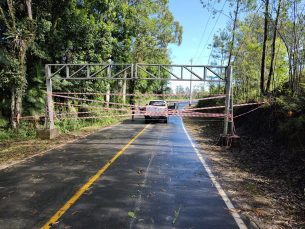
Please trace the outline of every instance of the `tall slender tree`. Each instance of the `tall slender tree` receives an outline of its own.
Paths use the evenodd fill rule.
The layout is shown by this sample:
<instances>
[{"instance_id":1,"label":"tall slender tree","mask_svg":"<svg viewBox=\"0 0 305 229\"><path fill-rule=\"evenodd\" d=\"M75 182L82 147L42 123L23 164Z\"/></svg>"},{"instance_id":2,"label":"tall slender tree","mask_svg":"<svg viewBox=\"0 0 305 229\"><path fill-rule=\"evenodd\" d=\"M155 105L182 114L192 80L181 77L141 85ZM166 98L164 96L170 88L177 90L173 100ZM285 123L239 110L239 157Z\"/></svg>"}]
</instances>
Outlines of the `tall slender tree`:
<instances>
[{"instance_id":1,"label":"tall slender tree","mask_svg":"<svg viewBox=\"0 0 305 229\"><path fill-rule=\"evenodd\" d=\"M269 27L269 0L266 0L265 3L265 11L264 15L265 19L264 30L263 49L262 53L261 70L260 86L261 94L265 94L265 70L266 66L267 48L268 37Z\"/></svg>"}]
</instances>

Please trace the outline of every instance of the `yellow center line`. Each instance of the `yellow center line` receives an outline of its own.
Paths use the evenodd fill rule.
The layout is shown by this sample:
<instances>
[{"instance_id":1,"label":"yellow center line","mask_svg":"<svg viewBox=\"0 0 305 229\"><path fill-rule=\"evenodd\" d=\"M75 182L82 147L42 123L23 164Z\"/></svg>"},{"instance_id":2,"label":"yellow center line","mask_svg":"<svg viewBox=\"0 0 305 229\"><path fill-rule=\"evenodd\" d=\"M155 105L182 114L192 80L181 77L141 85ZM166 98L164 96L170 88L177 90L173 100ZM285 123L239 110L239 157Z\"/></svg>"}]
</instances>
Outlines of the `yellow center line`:
<instances>
[{"instance_id":1,"label":"yellow center line","mask_svg":"<svg viewBox=\"0 0 305 229\"><path fill-rule=\"evenodd\" d=\"M145 130L150 124L148 124L145 128L128 143L121 151L116 154L113 158L86 183L83 187L78 190L75 194L58 212L54 214L51 218L41 229L47 229L51 227L70 207L70 206L74 204L79 197L90 187L92 183L96 181L99 177L115 160L132 144Z\"/></svg>"}]
</instances>

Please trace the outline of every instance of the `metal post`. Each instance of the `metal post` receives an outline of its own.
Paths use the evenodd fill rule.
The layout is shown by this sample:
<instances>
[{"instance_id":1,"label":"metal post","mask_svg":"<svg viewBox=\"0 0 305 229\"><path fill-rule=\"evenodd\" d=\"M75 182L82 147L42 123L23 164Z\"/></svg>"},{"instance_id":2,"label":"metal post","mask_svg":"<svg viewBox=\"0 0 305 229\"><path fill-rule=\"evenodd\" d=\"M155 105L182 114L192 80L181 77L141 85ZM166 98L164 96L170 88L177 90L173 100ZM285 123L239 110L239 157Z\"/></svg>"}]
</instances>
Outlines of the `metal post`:
<instances>
[{"instance_id":1,"label":"metal post","mask_svg":"<svg viewBox=\"0 0 305 229\"><path fill-rule=\"evenodd\" d=\"M232 114L233 112L233 100L231 99L232 83L232 67L230 66L229 65L226 69L226 84L225 86L226 90L225 109L225 114ZM223 135L227 135L228 133L228 124L230 121L230 129L231 134L233 133L231 130L232 129L233 131L232 119L230 119L227 117L225 117L224 120L224 130Z\"/></svg>"},{"instance_id":2,"label":"metal post","mask_svg":"<svg viewBox=\"0 0 305 229\"><path fill-rule=\"evenodd\" d=\"M107 86L107 92L106 96L107 108L109 108L110 96L110 84L108 81ZM109 80L111 77L111 59L109 59L109 62L108 75Z\"/></svg>"},{"instance_id":3,"label":"metal post","mask_svg":"<svg viewBox=\"0 0 305 229\"><path fill-rule=\"evenodd\" d=\"M181 66L181 79L183 79L183 66Z\"/></svg>"},{"instance_id":4,"label":"metal post","mask_svg":"<svg viewBox=\"0 0 305 229\"><path fill-rule=\"evenodd\" d=\"M123 81L123 91L122 89L123 93L123 102L125 105L126 101L126 88L127 80L124 80ZM124 78L126 79L127 77L127 73L128 72L124 71Z\"/></svg>"},{"instance_id":5,"label":"metal post","mask_svg":"<svg viewBox=\"0 0 305 229\"><path fill-rule=\"evenodd\" d=\"M190 97L189 106L191 106L192 94L192 74L191 72L191 76L190 87ZM191 65L193 65L193 57L191 60ZM191 66L191 70L192 72L192 68Z\"/></svg>"},{"instance_id":6,"label":"metal post","mask_svg":"<svg viewBox=\"0 0 305 229\"><path fill-rule=\"evenodd\" d=\"M233 85L232 87L233 81L232 70L232 66L228 66L231 68L229 68L231 79L230 86L231 84L230 88L231 86L230 95L231 95L230 98L230 113L232 116L229 123L229 130L231 133L231 135L234 135L234 129L233 114Z\"/></svg>"},{"instance_id":7,"label":"metal post","mask_svg":"<svg viewBox=\"0 0 305 229\"><path fill-rule=\"evenodd\" d=\"M87 65L87 78L91 77L90 76L90 65Z\"/></svg>"},{"instance_id":8,"label":"metal post","mask_svg":"<svg viewBox=\"0 0 305 229\"><path fill-rule=\"evenodd\" d=\"M69 65L66 65L66 78L69 78Z\"/></svg>"},{"instance_id":9,"label":"metal post","mask_svg":"<svg viewBox=\"0 0 305 229\"><path fill-rule=\"evenodd\" d=\"M46 65L45 67L46 79L47 93L47 97L48 115L48 119L50 123L50 129L54 129L54 122L53 115L54 115L52 99L52 83L51 78L49 78L51 75L51 69L49 65Z\"/></svg>"},{"instance_id":10,"label":"metal post","mask_svg":"<svg viewBox=\"0 0 305 229\"><path fill-rule=\"evenodd\" d=\"M135 74L134 78L137 78L137 67L138 69L137 65L138 66L136 62L135 67ZM131 74L132 74L132 73L131 72Z\"/></svg>"}]
</instances>

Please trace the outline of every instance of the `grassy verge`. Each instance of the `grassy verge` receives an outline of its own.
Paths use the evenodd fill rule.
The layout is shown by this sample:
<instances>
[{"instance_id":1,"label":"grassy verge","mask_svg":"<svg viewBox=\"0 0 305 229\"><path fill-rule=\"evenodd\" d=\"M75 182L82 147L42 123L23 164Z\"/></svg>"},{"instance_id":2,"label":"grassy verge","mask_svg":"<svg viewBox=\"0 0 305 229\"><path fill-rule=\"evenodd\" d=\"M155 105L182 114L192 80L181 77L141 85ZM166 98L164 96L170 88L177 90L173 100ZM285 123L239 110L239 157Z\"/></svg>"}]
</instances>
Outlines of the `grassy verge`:
<instances>
[{"instance_id":1,"label":"grassy verge","mask_svg":"<svg viewBox=\"0 0 305 229\"><path fill-rule=\"evenodd\" d=\"M103 128L110 125L120 121L126 119L125 117L115 119L113 118L105 120L105 118L103 122L97 122L90 126L81 127L77 129L71 130L71 134L66 132L63 126L59 124L60 130L60 137L50 140L42 140L35 137L36 131L31 127L27 126L28 129L26 133L23 126L18 134L10 131L10 130L5 131L0 129L0 165L9 164L16 160L20 160L28 157L35 154L55 147L62 144L65 144L80 137L74 135L80 135L91 134L97 132Z\"/></svg>"}]
</instances>

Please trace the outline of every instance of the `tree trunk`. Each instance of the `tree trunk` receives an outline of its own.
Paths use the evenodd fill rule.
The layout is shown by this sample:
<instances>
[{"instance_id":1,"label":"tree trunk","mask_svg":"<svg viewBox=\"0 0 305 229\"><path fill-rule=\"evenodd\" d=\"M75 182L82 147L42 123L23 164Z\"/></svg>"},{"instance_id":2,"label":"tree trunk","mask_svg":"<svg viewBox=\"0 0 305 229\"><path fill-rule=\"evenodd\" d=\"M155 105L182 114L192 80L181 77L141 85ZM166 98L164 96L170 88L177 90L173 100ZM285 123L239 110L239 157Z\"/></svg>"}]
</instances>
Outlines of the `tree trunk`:
<instances>
[{"instance_id":1,"label":"tree trunk","mask_svg":"<svg viewBox=\"0 0 305 229\"><path fill-rule=\"evenodd\" d=\"M22 109L22 98L23 96L22 93L23 95L22 91L23 91L21 87L20 91L17 91L16 96L17 97L16 100L15 106L16 106L15 110L17 117L17 128L16 126L17 131L19 130L20 120Z\"/></svg>"},{"instance_id":2,"label":"tree trunk","mask_svg":"<svg viewBox=\"0 0 305 229\"><path fill-rule=\"evenodd\" d=\"M11 127L13 130L17 130L17 122L15 110L15 86L12 86L11 91Z\"/></svg>"},{"instance_id":3,"label":"tree trunk","mask_svg":"<svg viewBox=\"0 0 305 229\"><path fill-rule=\"evenodd\" d=\"M28 12L28 16L30 20L33 20L32 16L32 12L31 1L33 0L26 0L26 3Z\"/></svg>"},{"instance_id":4,"label":"tree trunk","mask_svg":"<svg viewBox=\"0 0 305 229\"><path fill-rule=\"evenodd\" d=\"M266 92L270 92L270 86L271 82L274 72L275 53L276 46L277 28L279 17L280 10L281 6L281 0L279 0L279 4L278 6L276 18L275 23L273 39L272 47L271 60L270 69L267 83Z\"/></svg>"},{"instance_id":5,"label":"tree trunk","mask_svg":"<svg viewBox=\"0 0 305 229\"><path fill-rule=\"evenodd\" d=\"M20 122L19 121L21 116L22 106L22 88L18 90L15 85L12 87L11 93L12 91L11 98L11 117L12 121L11 123L11 127L14 131L18 131Z\"/></svg>"},{"instance_id":6,"label":"tree trunk","mask_svg":"<svg viewBox=\"0 0 305 229\"><path fill-rule=\"evenodd\" d=\"M240 0L237 0L237 5L235 13L235 17L234 21L233 30L232 42L230 46L230 51L229 55L228 66L230 65L231 61L232 54L234 45L235 35L236 25L237 21L237 17L239 9L239 6Z\"/></svg>"},{"instance_id":7,"label":"tree trunk","mask_svg":"<svg viewBox=\"0 0 305 229\"><path fill-rule=\"evenodd\" d=\"M263 49L262 57L261 72L261 79L260 86L261 94L264 94L265 92L265 73L266 61L267 49L268 31L268 18L269 4L269 0L266 0L265 7L265 23L264 32Z\"/></svg>"}]
</instances>

